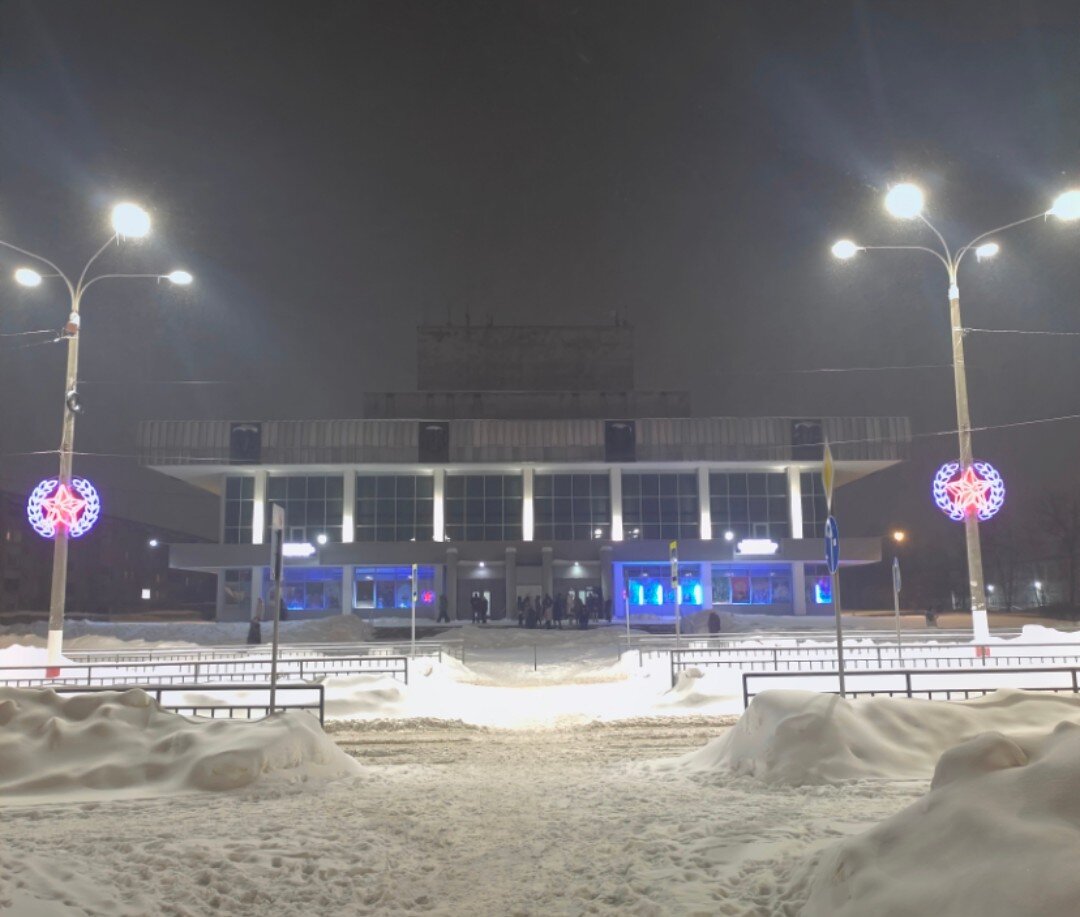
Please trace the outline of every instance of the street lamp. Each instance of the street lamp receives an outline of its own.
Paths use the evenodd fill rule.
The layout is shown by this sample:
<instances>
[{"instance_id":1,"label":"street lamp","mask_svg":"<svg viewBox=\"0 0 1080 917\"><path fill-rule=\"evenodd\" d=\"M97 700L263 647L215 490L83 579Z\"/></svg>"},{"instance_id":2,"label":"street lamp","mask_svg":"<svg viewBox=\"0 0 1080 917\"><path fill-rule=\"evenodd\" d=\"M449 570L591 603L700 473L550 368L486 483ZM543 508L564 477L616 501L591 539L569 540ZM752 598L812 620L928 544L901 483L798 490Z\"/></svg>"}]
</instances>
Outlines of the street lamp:
<instances>
[{"instance_id":1,"label":"street lamp","mask_svg":"<svg viewBox=\"0 0 1080 917\"><path fill-rule=\"evenodd\" d=\"M891 534L893 541L899 545L905 541L907 536L903 530L894 530Z\"/></svg>"},{"instance_id":2,"label":"street lamp","mask_svg":"<svg viewBox=\"0 0 1080 917\"><path fill-rule=\"evenodd\" d=\"M832 246L832 254L840 260L849 260L861 252L884 251L916 251L930 254L944 266L947 271L957 420L961 469L969 468L973 461L971 431L963 341L964 333L960 315L959 291L957 279L959 266L967 253L972 250L979 261L992 257L1000 251L999 243L989 240L991 236L1033 221L1053 216L1064 221L1080 219L1080 190L1070 190L1056 198L1049 210L1012 222L980 235L953 252L942 235L923 213L925 198L922 190L912 183L901 183L892 187L885 196L885 209L898 218L919 220L936 236L937 244L933 247L918 245L863 245L845 238ZM974 636L979 643L985 641L989 633L977 513L967 513L964 520Z\"/></svg>"},{"instance_id":3,"label":"street lamp","mask_svg":"<svg viewBox=\"0 0 1080 917\"><path fill-rule=\"evenodd\" d=\"M185 271L174 271L170 274L134 273L103 273L90 276L90 269L109 247L128 238L141 238L149 234L151 223L149 214L136 204L126 202L115 205L111 215L112 233L88 260L75 281L48 258L0 239L0 246L29 258L50 270L44 274L24 265L15 271L15 281L25 287L39 287L45 277L58 277L64 282L69 298L69 316L60 336L68 343L64 395L64 406L59 458L59 485L71 488L75 416L82 410L78 395L78 370L80 311L83 296L93 284L106 279L145 278L168 281L176 285L191 284L193 277ZM57 524L55 532L48 631L47 662L50 667L58 665L61 657L65 608L69 533L66 526Z\"/></svg>"}]
</instances>

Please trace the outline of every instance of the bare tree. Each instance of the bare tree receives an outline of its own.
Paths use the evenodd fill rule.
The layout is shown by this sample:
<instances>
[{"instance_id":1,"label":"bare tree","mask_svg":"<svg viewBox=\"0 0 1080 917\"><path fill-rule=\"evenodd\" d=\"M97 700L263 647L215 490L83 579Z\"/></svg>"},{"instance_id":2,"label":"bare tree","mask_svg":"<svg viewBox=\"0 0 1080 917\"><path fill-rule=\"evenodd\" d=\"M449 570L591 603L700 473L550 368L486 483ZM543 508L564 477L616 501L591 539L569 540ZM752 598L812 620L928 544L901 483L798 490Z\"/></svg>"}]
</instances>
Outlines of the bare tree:
<instances>
[{"instance_id":1,"label":"bare tree","mask_svg":"<svg viewBox=\"0 0 1080 917\"><path fill-rule=\"evenodd\" d=\"M983 548L993 585L1000 590L1000 597L1006 612L1011 612L1016 604L1016 587L1021 560L1021 546L1023 542L1013 516L992 520L982 531Z\"/></svg>"},{"instance_id":2,"label":"bare tree","mask_svg":"<svg viewBox=\"0 0 1080 917\"><path fill-rule=\"evenodd\" d=\"M1075 611L1076 605L1078 552L1080 554L1080 490L1074 489L1069 492L1048 492L1040 500L1037 511L1037 519L1043 536L1052 546L1057 555L1066 563L1068 605Z\"/></svg>"}]
</instances>

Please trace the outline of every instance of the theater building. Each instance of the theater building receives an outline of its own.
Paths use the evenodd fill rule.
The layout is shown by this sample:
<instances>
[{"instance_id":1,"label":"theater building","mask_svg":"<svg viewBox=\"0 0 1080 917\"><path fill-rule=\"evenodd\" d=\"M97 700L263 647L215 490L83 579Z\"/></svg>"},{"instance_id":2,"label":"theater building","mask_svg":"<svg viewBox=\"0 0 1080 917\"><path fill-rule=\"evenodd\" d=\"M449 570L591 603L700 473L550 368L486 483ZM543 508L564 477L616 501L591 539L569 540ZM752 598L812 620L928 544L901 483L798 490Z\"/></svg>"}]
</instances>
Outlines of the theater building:
<instances>
[{"instance_id":1,"label":"theater building","mask_svg":"<svg viewBox=\"0 0 1080 917\"><path fill-rule=\"evenodd\" d=\"M483 594L495 619L515 613L518 596L599 590L611 601L615 618L648 621L672 618L677 599L684 615L719 607L729 611L796 615L832 612L829 579L822 563L825 504L821 476L822 441L831 442L839 487L903 460L911 436L906 417L694 417L684 392L639 392L632 385L633 329L620 324L600 327L523 328L444 326L420 328L417 341L419 391L359 395L357 420L189 420L145 422L139 436L143 464L221 496L219 543L170 545L171 567L217 573L219 620L246 619L270 582L267 528L271 503L284 507L286 531L285 601L292 617L352 614L383 618L409 613L411 566L418 564L418 615L434 618L443 594L452 619L468 619L472 595ZM882 557L879 537L841 539L842 564L875 563ZM679 588L670 585L669 545L678 541ZM551 378L578 382L574 392L547 390Z\"/></svg>"}]
</instances>

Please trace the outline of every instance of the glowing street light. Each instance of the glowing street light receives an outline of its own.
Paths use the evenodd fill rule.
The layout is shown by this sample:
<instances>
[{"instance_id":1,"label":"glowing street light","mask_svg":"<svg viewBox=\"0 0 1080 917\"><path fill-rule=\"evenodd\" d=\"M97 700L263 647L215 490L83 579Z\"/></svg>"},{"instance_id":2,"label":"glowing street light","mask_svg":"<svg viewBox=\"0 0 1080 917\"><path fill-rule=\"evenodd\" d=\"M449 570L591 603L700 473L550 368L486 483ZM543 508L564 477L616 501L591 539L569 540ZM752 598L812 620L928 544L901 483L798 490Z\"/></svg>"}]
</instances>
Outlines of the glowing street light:
<instances>
[{"instance_id":1,"label":"glowing street light","mask_svg":"<svg viewBox=\"0 0 1080 917\"><path fill-rule=\"evenodd\" d=\"M735 533L730 530L726 530L723 535L724 540L729 543L733 541L735 537Z\"/></svg>"},{"instance_id":2,"label":"glowing street light","mask_svg":"<svg viewBox=\"0 0 1080 917\"><path fill-rule=\"evenodd\" d=\"M832 254L840 260L847 260L855 256L861 249L855 242L847 239L841 239L834 244L831 249Z\"/></svg>"},{"instance_id":3,"label":"glowing street light","mask_svg":"<svg viewBox=\"0 0 1080 917\"><path fill-rule=\"evenodd\" d=\"M39 287L45 277L60 278L68 292L70 311L59 340L67 341L67 360L64 393L64 406L59 456L59 485L70 489L72 481L75 416L81 411L77 382L82 299L87 291L94 284L104 280L142 278L158 280L167 279L177 285L189 285L194 278L187 272L180 269L169 274L145 273L91 273L91 269L103 254L125 238L142 238L149 233L151 226L149 214L142 208L130 202L116 204L111 213L112 233L88 260L77 275L66 274L53 260L0 239L0 246L29 258L48 269L44 274L28 267L21 267L15 273L15 281L24 287ZM66 526L58 526L53 537L53 562L48 630L47 663L49 668L56 668L61 657L66 596L69 534ZM150 547L157 547L157 539L150 539Z\"/></svg>"},{"instance_id":4,"label":"glowing street light","mask_svg":"<svg viewBox=\"0 0 1080 917\"><path fill-rule=\"evenodd\" d=\"M885 197L885 207L893 216L904 219L913 219L921 214L924 204L924 196L922 190L917 186L911 183L901 183L892 187Z\"/></svg>"},{"instance_id":5,"label":"glowing street light","mask_svg":"<svg viewBox=\"0 0 1080 917\"><path fill-rule=\"evenodd\" d=\"M39 286L42 282L42 275L33 269L22 267L15 270L14 277L17 283L25 287L31 288Z\"/></svg>"},{"instance_id":6,"label":"glowing street light","mask_svg":"<svg viewBox=\"0 0 1080 917\"><path fill-rule=\"evenodd\" d=\"M319 533L316 537L316 542L320 545L325 545L328 540L328 536L324 533Z\"/></svg>"},{"instance_id":7,"label":"glowing street light","mask_svg":"<svg viewBox=\"0 0 1080 917\"><path fill-rule=\"evenodd\" d=\"M942 234L924 214L925 196L916 185L905 182L892 187L885 196L885 208L894 216L904 219L918 219L937 239L932 245L857 245L849 240L836 243L831 251L837 257L845 261L858 252L894 251L921 252L931 255L946 269L948 284L947 288L952 346L960 468L971 468L973 461L971 423L964 355L964 327L961 320L958 280L958 270L965 255L971 250L978 261L995 256L1001 248L991 238L1005 231L1051 215L1063 220L1080 220L1080 190L1067 191L1056 199L1049 210L1006 224L976 237L957 249L950 247ZM984 643L989 633L978 514L967 514L964 521L974 637Z\"/></svg>"},{"instance_id":8,"label":"glowing street light","mask_svg":"<svg viewBox=\"0 0 1080 917\"><path fill-rule=\"evenodd\" d=\"M151 225L149 215L144 209L133 203L126 202L115 205L112 212L112 225L117 235L122 238L142 238L149 234Z\"/></svg>"},{"instance_id":9,"label":"glowing street light","mask_svg":"<svg viewBox=\"0 0 1080 917\"><path fill-rule=\"evenodd\" d=\"M898 544L902 543L906 540L907 534L902 530L894 530L891 535L892 539Z\"/></svg>"},{"instance_id":10,"label":"glowing street light","mask_svg":"<svg viewBox=\"0 0 1080 917\"><path fill-rule=\"evenodd\" d=\"M1070 190L1060 195L1056 198L1047 214L1052 215L1064 221L1071 221L1080 218L1080 190Z\"/></svg>"},{"instance_id":11,"label":"glowing street light","mask_svg":"<svg viewBox=\"0 0 1080 917\"><path fill-rule=\"evenodd\" d=\"M157 548L161 542L156 538L152 538L148 540L148 546L152 548Z\"/></svg>"}]
</instances>

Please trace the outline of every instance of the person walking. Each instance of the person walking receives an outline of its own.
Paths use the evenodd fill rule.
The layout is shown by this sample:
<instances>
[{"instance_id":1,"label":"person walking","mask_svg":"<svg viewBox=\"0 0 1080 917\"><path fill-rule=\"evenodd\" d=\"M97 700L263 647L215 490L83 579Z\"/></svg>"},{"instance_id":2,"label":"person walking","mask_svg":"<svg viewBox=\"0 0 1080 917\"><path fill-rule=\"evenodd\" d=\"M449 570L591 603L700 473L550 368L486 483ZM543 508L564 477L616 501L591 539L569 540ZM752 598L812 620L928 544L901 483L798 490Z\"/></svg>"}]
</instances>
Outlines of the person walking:
<instances>
[{"instance_id":1,"label":"person walking","mask_svg":"<svg viewBox=\"0 0 1080 917\"><path fill-rule=\"evenodd\" d=\"M448 611L448 599L445 593L439 596L438 604L439 612L437 619L437 623L445 622L448 623L450 622Z\"/></svg>"},{"instance_id":2,"label":"person walking","mask_svg":"<svg viewBox=\"0 0 1080 917\"><path fill-rule=\"evenodd\" d=\"M257 645L261 644L261 622L265 614L265 603L263 597L258 597L256 604L255 612L251 620L247 637L247 645Z\"/></svg>"},{"instance_id":3,"label":"person walking","mask_svg":"<svg viewBox=\"0 0 1080 917\"><path fill-rule=\"evenodd\" d=\"M557 592L552 604L553 618L555 624L558 629L562 629L565 612L565 602L563 596Z\"/></svg>"},{"instance_id":4,"label":"person walking","mask_svg":"<svg viewBox=\"0 0 1080 917\"><path fill-rule=\"evenodd\" d=\"M585 605L581 600L579 596L575 594L573 598L573 603L574 617L577 619L580 629L588 629L588 612Z\"/></svg>"},{"instance_id":5,"label":"person walking","mask_svg":"<svg viewBox=\"0 0 1080 917\"><path fill-rule=\"evenodd\" d=\"M553 625L553 615L552 602L549 596L545 596L541 601L542 607L542 616L545 629L551 629Z\"/></svg>"},{"instance_id":6,"label":"person walking","mask_svg":"<svg viewBox=\"0 0 1080 917\"><path fill-rule=\"evenodd\" d=\"M480 623L484 624L488 623L489 604L487 598L482 595L479 596L480 606Z\"/></svg>"}]
</instances>

